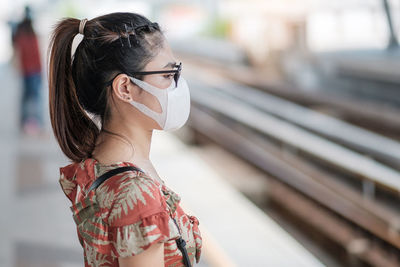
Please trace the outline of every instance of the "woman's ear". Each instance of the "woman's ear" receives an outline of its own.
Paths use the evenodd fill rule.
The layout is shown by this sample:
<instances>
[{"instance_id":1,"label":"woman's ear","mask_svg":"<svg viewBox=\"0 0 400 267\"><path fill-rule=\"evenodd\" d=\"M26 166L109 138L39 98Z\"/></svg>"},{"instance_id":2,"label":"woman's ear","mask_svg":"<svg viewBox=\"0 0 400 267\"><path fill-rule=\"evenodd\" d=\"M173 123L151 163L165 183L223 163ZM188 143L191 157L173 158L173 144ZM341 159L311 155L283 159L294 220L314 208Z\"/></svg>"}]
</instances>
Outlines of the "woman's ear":
<instances>
[{"instance_id":1,"label":"woman's ear","mask_svg":"<svg viewBox=\"0 0 400 267\"><path fill-rule=\"evenodd\" d=\"M125 102L129 102L133 98L133 94L135 93L134 87L129 77L125 74L119 74L114 80L112 84L112 89L117 98Z\"/></svg>"}]
</instances>

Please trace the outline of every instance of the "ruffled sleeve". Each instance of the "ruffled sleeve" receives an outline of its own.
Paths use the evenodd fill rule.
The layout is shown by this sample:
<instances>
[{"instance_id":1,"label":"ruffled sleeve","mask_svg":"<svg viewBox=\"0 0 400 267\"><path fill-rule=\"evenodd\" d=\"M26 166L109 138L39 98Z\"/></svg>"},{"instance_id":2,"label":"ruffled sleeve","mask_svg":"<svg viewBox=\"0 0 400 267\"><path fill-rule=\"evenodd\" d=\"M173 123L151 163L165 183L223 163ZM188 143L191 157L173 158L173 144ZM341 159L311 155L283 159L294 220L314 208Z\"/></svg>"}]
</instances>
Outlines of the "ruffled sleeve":
<instances>
[{"instance_id":1,"label":"ruffled sleeve","mask_svg":"<svg viewBox=\"0 0 400 267\"><path fill-rule=\"evenodd\" d=\"M179 238L180 234L168 212L168 208L159 186L150 178L144 174L134 174L130 173L114 177L106 181L98 187L96 191L92 191L82 201L71 206L74 215L73 216L78 228L78 234L82 245L87 253L88 260L99 258L96 254L100 254L115 257L124 257L137 255L145 250L155 243Z\"/></svg>"},{"instance_id":2,"label":"ruffled sleeve","mask_svg":"<svg viewBox=\"0 0 400 267\"><path fill-rule=\"evenodd\" d=\"M195 243L196 252L195 255L196 263L199 263L201 255L202 245L202 238L201 233L198 226L199 226L199 220L194 215L190 215L188 216L193 226L193 235Z\"/></svg>"},{"instance_id":3,"label":"ruffled sleeve","mask_svg":"<svg viewBox=\"0 0 400 267\"><path fill-rule=\"evenodd\" d=\"M160 211L159 213L153 214L143 218L135 223L127 225L115 227L109 227L109 238L112 251L112 256L117 257L124 257L137 255L148 248L153 244L159 242L165 242L179 237L179 233L171 221L167 211Z\"/></svg>"},{"instance_id":4,"label":"ruffled sleeve","mask_svg":"<svg viewBox=\"0 0 400 267\"><path fill-rule=\"evenodd\" d=\"M165 242L169 240L178 238L180 236L178 230L169 215L166 203L159 186L150 178L143 173L133 178L125 175L119 179L115 179L115 183L108 183L106 189L99 192L114 195L108 214L105 220L108 226L108 238L111 255L115 257L124 257L137 255L145 250L155 243L160 242Z\"/></svg>"}]
</instances>

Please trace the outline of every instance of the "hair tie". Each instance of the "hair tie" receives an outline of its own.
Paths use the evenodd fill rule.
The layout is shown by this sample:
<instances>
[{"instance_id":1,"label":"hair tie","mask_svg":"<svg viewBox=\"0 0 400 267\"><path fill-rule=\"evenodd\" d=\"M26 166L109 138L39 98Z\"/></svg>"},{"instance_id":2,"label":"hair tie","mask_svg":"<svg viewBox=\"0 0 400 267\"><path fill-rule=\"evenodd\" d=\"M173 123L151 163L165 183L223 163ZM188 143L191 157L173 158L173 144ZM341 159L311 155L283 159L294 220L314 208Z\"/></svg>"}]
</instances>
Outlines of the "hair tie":
<instances>
[{"instance_id":1,"label":"hair tie","mask_svg":"<svg viewBox=\"0 0 400 267\"><path fill-rule=\"evenodd\" d=\"M84 29L85 25L88 20L87 18L80 20L79 29L79 33L83 35L84 35Z\"/></svg>"}]
</instances>

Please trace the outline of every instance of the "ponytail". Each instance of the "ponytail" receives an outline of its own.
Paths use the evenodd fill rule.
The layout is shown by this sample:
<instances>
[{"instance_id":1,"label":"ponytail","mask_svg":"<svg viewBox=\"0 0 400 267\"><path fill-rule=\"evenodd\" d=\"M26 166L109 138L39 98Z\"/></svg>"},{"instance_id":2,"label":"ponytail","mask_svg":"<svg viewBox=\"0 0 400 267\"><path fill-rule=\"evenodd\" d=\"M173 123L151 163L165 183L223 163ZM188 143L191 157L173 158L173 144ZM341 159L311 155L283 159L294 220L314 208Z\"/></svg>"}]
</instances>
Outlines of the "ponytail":
<instances>
[{"instance_id":1,"label":"ponytail","mask_svg":"<svg viewBox=\"0 0 400 267\"><path fill-rule=\"evenodd\" d=\"M83 108L79 101L75 84L72 76L71 55L72 42L78 33L80 20L72 18L66 18L57 23L50 40L48 63L49 69L48 77L49 87L49 107L51 124L55 136L64 154L74 162L78 162L85 158L90 157L95 145L99 130L96 125L89 117Z\"/></svg>"},{"instance_id":2,"label":"ponytail","mask_svg":"<svg viewBox=\"0 0 400 267\"><path fill-rule=\"evenodd\" d=\"M92 156L100 130L112 134L103 127L112 116L109 98L112 91L108 83L115 73L134 73L142 70L162 46L164 39L162 32L157 23L153 23L143 16L138 14L125 12L117 12L100 16L87 21L84 28L84 37L77 47L72 60L71 51L74 38L79 32L80 20L73 18L64 18L56 24L51 37L48 53L48 66L50 119L54 134L64 154L74 162L79 162ZM99 127L90 119L89 114L96 116L100 123Z\"/></svg>"}]
</instances>

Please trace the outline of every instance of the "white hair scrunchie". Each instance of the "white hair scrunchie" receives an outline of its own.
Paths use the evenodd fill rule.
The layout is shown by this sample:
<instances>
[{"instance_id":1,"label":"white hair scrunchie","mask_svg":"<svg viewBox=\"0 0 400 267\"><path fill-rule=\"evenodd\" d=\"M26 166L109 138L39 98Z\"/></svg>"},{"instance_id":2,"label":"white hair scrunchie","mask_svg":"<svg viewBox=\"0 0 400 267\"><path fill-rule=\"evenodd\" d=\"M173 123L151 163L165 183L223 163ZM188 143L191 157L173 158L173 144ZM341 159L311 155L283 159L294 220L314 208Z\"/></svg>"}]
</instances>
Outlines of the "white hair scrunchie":
<instances>
[{"instance_id":1,"label":"white hair scrunchie","mask_svg":"<svg viewBox=\"0 0 400 267\"><path fill-rule=\"evenodd\" d=\"M79 33L83 35L84 35L84 29L85 25L88 20L87 18L80 20L79 29Z\"/></svg>"}]
</instances>

